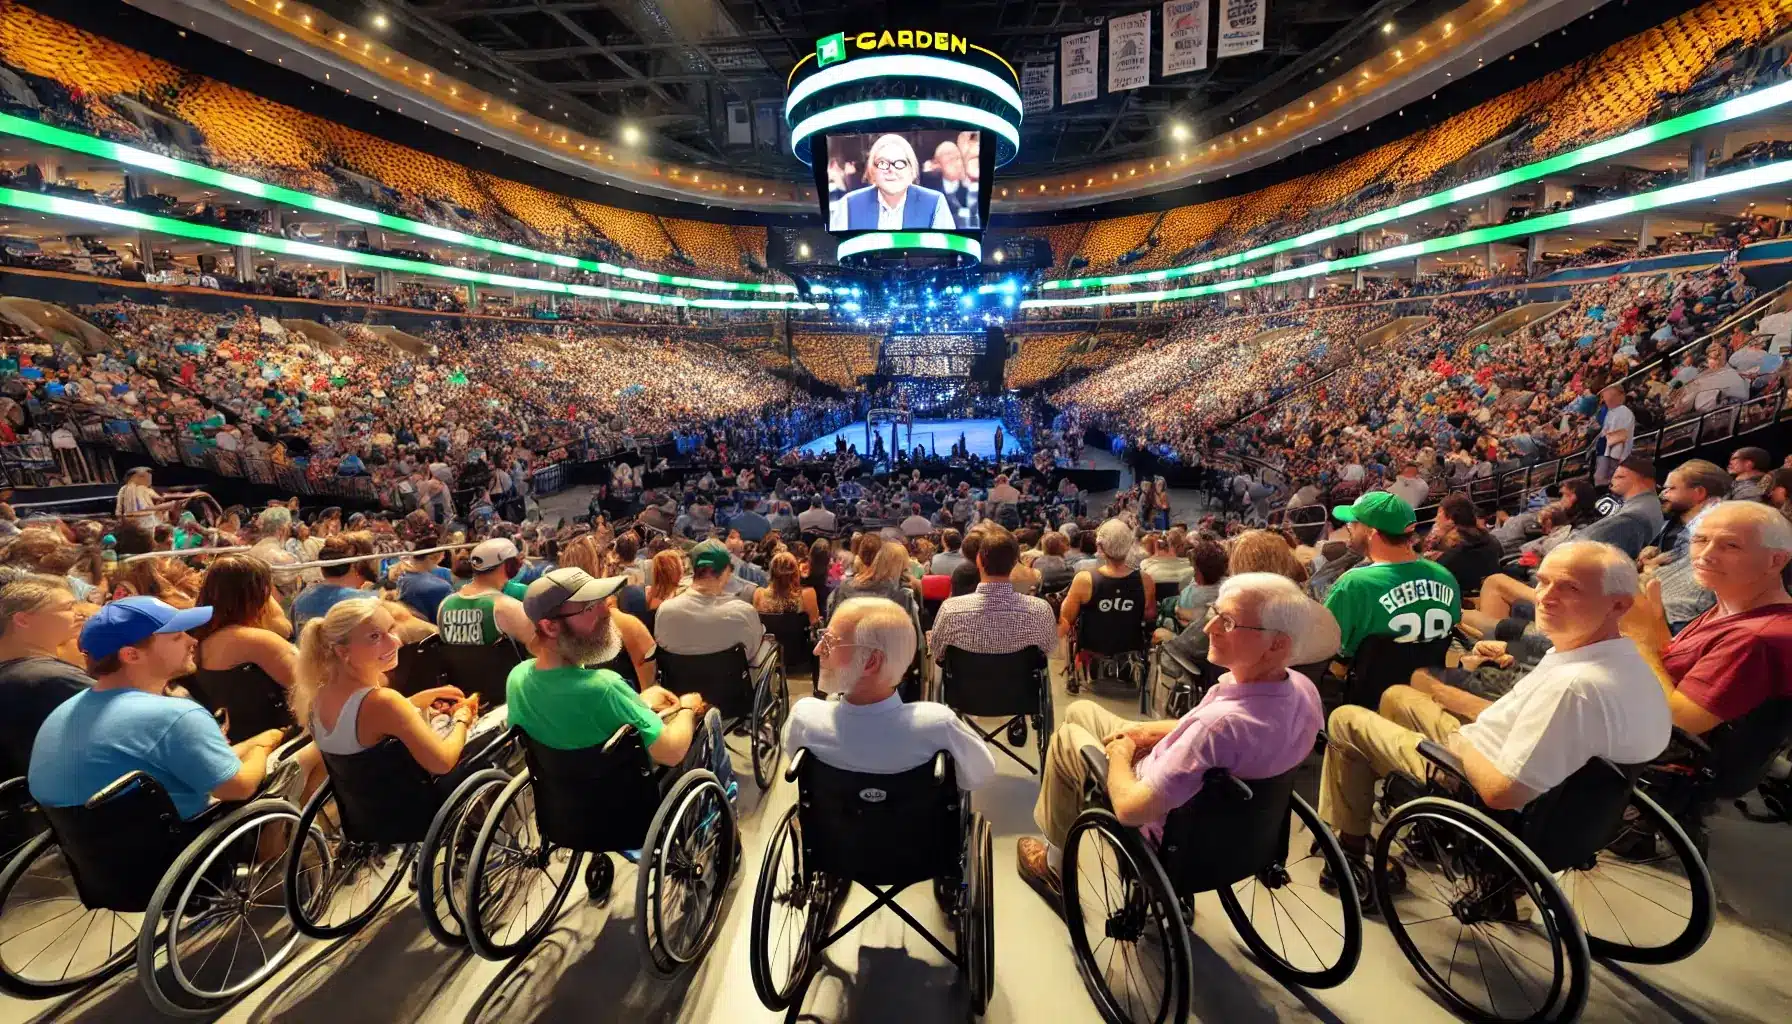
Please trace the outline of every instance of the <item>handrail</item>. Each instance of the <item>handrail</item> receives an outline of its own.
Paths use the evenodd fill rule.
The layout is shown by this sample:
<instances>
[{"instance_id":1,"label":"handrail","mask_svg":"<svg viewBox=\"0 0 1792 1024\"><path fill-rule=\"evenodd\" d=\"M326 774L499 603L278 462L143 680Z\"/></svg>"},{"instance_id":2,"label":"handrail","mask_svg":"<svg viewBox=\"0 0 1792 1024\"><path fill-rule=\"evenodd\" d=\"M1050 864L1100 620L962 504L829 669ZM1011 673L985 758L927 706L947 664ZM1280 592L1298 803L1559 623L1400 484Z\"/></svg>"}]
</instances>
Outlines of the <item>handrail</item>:
<instances>
[{"instance_id":1,"label":"handrail","mask_svg":"<svg viewBox=\"0 0 1792 1024\"><path fill-rule=\"evenodd\" d=\"M1637 367L1628 375L1615 383L1628 391L1631 384L1661 366L1707 344L1734 329L1748 319L1764 313L1765 309L1792 287L1792 280L1746 304L1706 334L1671 351L1659 354L1650 361Z\"/></svg>"}]
</instances>

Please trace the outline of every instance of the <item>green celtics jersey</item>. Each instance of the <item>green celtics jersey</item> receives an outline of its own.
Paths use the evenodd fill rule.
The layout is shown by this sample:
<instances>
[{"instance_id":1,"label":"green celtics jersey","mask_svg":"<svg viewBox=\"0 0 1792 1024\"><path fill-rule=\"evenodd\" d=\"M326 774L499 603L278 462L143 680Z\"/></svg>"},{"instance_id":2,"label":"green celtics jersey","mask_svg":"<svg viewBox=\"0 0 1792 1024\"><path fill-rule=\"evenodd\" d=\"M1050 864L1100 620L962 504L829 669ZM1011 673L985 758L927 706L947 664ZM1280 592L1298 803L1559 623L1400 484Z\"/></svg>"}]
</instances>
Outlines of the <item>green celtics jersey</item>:
<instances>
[{"instance_id":1,"label":"green celtics jersey","mask_svg":"<svg viewBox=\"0 0 1792 1024\"><path fill-rule=\"evenodd\" d=\"M1324 602L1339 624L1341 632L1340 657L1353 657L1362 639L1377 635L1390 636L1399 642L1429 642L1445 636L1461 618L1461 600L1453 574L1435 562L1422 558L1400 563L1375 563L1359 566L1344 573L1330 591Z\"/></svg>"},{"instance_id":2,"label":"green celtics jersey","mask_svg":"<svg viewBox=\"0 0 1792 1024\"><path fill-rule=\"evenodd\" d=\"M438 609L437 620L442 642L447 645L485 646L497 643L502 634L495 620L495 599L498 595L488 593L470 597L453 594L443 599Z\"/></svg>"}]
</instances>

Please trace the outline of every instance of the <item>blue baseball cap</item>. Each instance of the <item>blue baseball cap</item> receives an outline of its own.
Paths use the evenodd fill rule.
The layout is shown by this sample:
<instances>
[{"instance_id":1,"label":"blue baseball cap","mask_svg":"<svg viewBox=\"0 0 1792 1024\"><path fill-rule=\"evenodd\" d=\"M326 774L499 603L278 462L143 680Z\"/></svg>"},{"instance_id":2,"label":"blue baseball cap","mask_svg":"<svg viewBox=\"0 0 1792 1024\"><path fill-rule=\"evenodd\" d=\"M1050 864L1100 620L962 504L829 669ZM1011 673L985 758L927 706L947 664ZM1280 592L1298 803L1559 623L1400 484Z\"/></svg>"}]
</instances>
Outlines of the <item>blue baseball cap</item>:
<instances>
[{"instance_id":1,"label":"blue baseball cap","mask_svg":"<svg viewBox=\"0 0 1792 1024\"><path fill-rule=\"evenodd\" d=\"M83 652L96 659L115 655L121 648L140 644L156 634L185 632L209 622L213 614L212 606L203 606L181 611L154 597L134 596L110 602L87 619L80 632L79 645Z\"/></svg>"}]
</instances>

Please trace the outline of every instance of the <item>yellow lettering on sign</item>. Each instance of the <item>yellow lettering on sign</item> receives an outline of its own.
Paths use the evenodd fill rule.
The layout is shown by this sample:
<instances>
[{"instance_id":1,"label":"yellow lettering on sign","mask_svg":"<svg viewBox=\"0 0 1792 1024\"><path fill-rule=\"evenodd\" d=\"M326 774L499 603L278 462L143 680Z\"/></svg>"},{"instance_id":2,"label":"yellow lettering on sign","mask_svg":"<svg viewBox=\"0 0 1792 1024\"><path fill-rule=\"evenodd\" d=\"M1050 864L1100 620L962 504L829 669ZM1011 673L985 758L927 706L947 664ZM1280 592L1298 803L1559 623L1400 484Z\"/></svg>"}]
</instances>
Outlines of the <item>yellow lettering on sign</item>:
<instances>
[{"instance_id":1,"label":"yellow lettering on sign","mask_svg":"<svg viewBox=\"0 0 1792 1024\"><path fill-rule=\"evenodd\" d=\"M968 42L966 38L948 33L925 30L884 30L881 34L870 32L862 32L849 37L853 46L861 50L877 50L889 48L918 49L933 49L938 51L964 54L968 53Z\"/></svg>"},{"instance_id":2,"label":"yellow lettering on sign","mask_svg":"<svg viewBox=\"0 0 1792 1024\"><path fill-rule=\"evenodd\" d=\"M951 44L953 37L946 33L935 33L933 41L933 47L938 50L946 51Z\"/></svg>"},{"instance_id":3,"label":"yellow lettering on sign","mask_svg":"<svg viewBox=\"0 0 1792 1024\"><path fill-rule=\"evenodd\" d=\"M889 30L885 30L879 39L877 46L880 49L890 47L895 45L894 37Z\"/></svg>"},{"instance_id":4,"label":"yellow lettering on sign","mask_svg":"<svg viewBox=\"0 0 1792 1024\"><path fill-rule=\"evenodd\" d=\"M916 30L913 34L914 39L913 44L915 48L922 49L929 48L934 34L930 32L922 30Z\"/></svg>"},{"instance_id":5,"label":"yellow lettering on sign","mask_svg":"<svg viewBox=\"0 0 1792 1024\"><path fill-rule=\"evenodd\" d=\"M859 49L868 50L875 48L876 44L876 38L875 33L869 32L861 32L854 39L855 44Z\"/></svg>"},{"instance_id":6,"label":"yellow lettering on sign","mask_svg":"<svg viewBox=\"0 0 1792 1024\"><path fill-rule=\"evenodd\" d=\"M914 32L907 30L899 30L897 34L898 45L905 48L911 48L914 44Z\"/></svg>"},{"instance_id":7,"label":"yellow lettering on sign","mask_svg":"<svg viewBox=\"0 0 1792 1024\"><path fill-rule=\"evenodd\" d=\"M963 37L953 36L951 40L951 52L962 54L967 54L967 41Z\"/></svg>"}]
</instances>

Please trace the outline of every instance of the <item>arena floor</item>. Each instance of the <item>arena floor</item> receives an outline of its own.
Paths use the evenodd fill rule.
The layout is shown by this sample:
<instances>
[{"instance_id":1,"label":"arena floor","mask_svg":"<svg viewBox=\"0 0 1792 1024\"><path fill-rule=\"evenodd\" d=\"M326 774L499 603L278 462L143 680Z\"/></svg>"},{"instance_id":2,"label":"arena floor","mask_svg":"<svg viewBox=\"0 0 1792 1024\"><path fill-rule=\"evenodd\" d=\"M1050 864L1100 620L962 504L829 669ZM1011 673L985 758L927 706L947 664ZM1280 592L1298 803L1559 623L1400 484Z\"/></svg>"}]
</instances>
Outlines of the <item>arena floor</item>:
<instances>
[{"instance_id":1,"label":"arena floor","mask_svg":"<svg viewBox=\"0 0 1792 1024\"><path fill-rule=\"evenodd\" d=\"M942 454L949 453L962 432L970 453L986 458L994 457L994 433L1001 424L998 419L971 419L925 420L917 419L913 426L913 440L909 441L907 428L899 428L900 435L905 441L904 447L911 450L917 443ZM811 441L796 449L816 454L829 454L834 451L836 437L844 437L849 444L858 446L861 455L867 451L865 422L861 420ZM1004 452L1011 454L1016 450L1016 441L1004 433ZM887 446L890 427L885 425L879 428Z\"/></svg>"},{"instance_id":2,"label":"arena floor","mask_svg":"<svg viewBox=\"0 0 1792 1024\"><path fill-rule=\"evenodd\" d=\"M793 785L781 781L762 799L745 775L741 806L745 862L714 949L690 975L671 983L656 982L640 968L633 930L634 868L620 865L611 904L601 909L582 900L582 882L549 938L525 959L505 966L436 946L406 890L362 935L334 944L313 944L291 966L217 1019L228 1022L326 1024L627 1021L720 1024L775 1021L783 1015L764 1010L751 987L748 954L752 896L769 831L794 798ZM1597 966L1586 1021L1783 1021L1792 1002L1792 897L1783 884L1784 866L1792 857L1792 827L1746 822L1727 809L1714 824L1712 860L1721 906L1717 927L1705 948L1681 964L1643 969ZM1358 971L1338 989L1310 992L1284 989L1253 964L1211 893L1199 897L1194 925L1195 1019L1231 1023L1285 1020L1423 1024L1453 1020L1403 960L1386 928L1371 918ZM994 997L986 1019L994 1024L1094 1024L1100 1019L1077 974L1064 926L1013 870L1015 839L1035 831L1031 816L1037 783L1018 764L999 756L1000 776L975 799L995 831L996 968ZM796 1019L817 1024L868 1024L965 1019L954 970L892 915L883 912L833 948ZM95 991L49 1004L0 997L0 1024L72 1020L88 1024L139 1024L156 1019L131 972ZM915 887L900 902L950 941L927 887ZM857 890L840 920L865 904ZM809 691L808 683L793 679L793 696ZM1060 709L1069 701L1059 681L1056 690ZM1318 780L1316 758L1306 791ZM1123 714L1125 701L1104 702Z\"/></svg>"}]
</instances>

